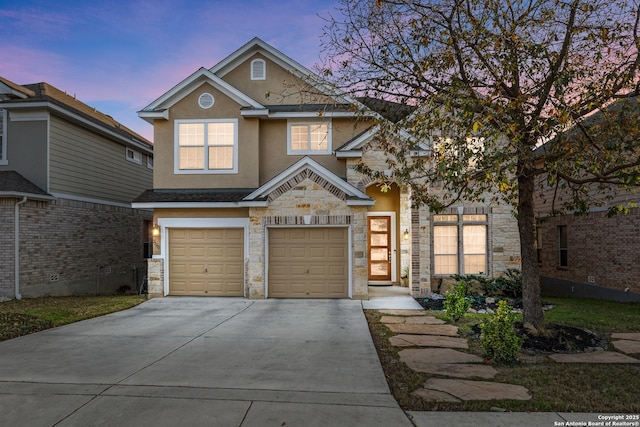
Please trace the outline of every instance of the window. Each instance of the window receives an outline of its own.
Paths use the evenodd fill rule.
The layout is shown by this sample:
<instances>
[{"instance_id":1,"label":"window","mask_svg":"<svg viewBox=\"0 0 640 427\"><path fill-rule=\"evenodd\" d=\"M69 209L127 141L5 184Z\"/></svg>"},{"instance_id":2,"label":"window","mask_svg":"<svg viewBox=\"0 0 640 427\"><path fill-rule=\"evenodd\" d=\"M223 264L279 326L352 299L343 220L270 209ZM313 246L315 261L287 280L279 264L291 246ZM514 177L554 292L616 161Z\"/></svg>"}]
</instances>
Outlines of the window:
<instances>
[{"instance_id":1,"label":"window","mask_svg":"<svg viewBox=\"0 0 640 427\"><path fill-rule=\"evenodd\" d=\"M237 173L237 120L222 120L194 121L190 120L176 121L176 158L175 173Z\"/></svg>"},{"instance_id":2,"label":"window","mask_svg":"<svg viewBox=\"0 0 640 427\"><path fill-rule=\"evenodd\" d=\"M129 148L126 148L126 159L131 162L138 164L142 164L142 155L141 153L136 151Z\"/></svg>"},{"instance_id":3,"label":"window","mask_svg":"<svg viewBox=\"0 0 640 427\"><path fill-rule=\"evenodd\" d=\"M287 134L288 142L288 154L292 155L297 154L331 154L331 129L330 122L320 122L310 123L290 121L288 125L288 130Z\"/></svg>"},{"instance_id":4,"label":"window","mask_svg":"<svg viewBox=\"0 0 640 427\"><path fill-rule=\"evenodd\" d=\"M542 264L542 227L539 223L536 227L536 244L537 256L537 260L539 264Z\"/></svg>"},{"instance_id":5,"label":"window","mask_svg":"<svg viewBox=\"0 0 640 427\"><path fill-rule=\"evenodd\" d=\"M251 80L266 80L266 64L264 60L260 59L256 59L251 62Z\"/></svg>"},{"instance_id":6,"label":"window","mask_svg":"<svg viewBox=\"0 0 640 427\"><path fill-rule=\"evenodd\" d=\"M568 258L567 229L567 225L557 226L558 242L558 267L568 267Z\"/></svg>"},{"instance_id":7,"label":"window","mask_svg":"<svg viewBox=\"0 0 640 427\"><path fill-rule=\"evenodd\" d=\"M8 164L7 157L7 142L6 131L7 113L5 109L0 109L0 165L4 165Z\"/></svg>"},{"instance_id":8,"label":"window","mask_svg":"<svg viewBox=\"0 0 640 427\"><path fill-rule=\"evenodd\" d=\"M433 233L434 245L433 249L434 257L434 275L477 274L487 273L487 214L463 215L447 214L449 215L434 215L433 220L434 224Z\"/></svg>"},{"instance_id":9,"label":"window","mask_svg":"<svg viewBox=\"0 0 640 427\"><path fill-rule=\"evenodd\" d=\"M146 161L147 167L149 169L153 169L154 163L154 158L152 156L148 155L146 159L147 159L147 163Z\"/></svg>"}]
</instances>

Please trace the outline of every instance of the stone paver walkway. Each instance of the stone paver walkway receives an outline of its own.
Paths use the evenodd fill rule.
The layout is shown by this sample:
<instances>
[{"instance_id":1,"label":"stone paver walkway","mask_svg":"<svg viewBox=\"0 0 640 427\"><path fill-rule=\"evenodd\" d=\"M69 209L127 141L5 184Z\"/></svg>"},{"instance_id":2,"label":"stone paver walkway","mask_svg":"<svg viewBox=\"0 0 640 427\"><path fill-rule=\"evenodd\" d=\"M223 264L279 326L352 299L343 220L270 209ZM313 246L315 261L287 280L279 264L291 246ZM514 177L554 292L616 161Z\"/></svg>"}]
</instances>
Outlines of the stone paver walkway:
<instances>
[{"instance_id":1,"label":"stone paver walkway","mask_svg":"<svg viewBox=\"0 0 640 427\"><path fill-rule=\"evenodd\" d=\"M561 354L563 353L549 355L549 358L558 363L628 363L640 363L640 360L615 352L607 351L592 351L594 352L581 353Z\"/></svg>"},{"instance_id":2,"label":"stone paver walkway","mask_svg":"<svg viewBox=\"0 0 640 427\"><path fill-rule=\"evenodd\" d=\"M400 359L412 370L457 379L439 378L430 378L424 383L424 387L414 392L414 395L431 402L459 402L465 400L483 400L504 399L529 400L532 396L524 386L477 380L494 378L497 373L495 368L485 363L481 357L460 351L468 348L467 340L458 336L457 326L447 324L421 310L379 310L383 315L380 320L393 332L399 334L389 338L390 344L396 347L408 347L399 352ZM618 351L596 351L584 353L562 354L552 354L547 357L558 363L640 363L640 360L626 355L631 354L640 354L640 333L615 333L611 335L613 347Z\"/></svg>"},{"instance_id":3,"label":"stone paver walkway","mask_svg":"<svg viewBox=\"0 0 640 427\"><path fill-rule=\"evenodd\" d=\"M466 339L458 337L431 335L420 335L400 334L388 338L392 346L399 347L442 347L447 348L468 349L468 344Z\"/></svg>"},{"instance_id":4,"label":"stone paver walkway","mask_svg":"<svg viewBox=\"0 0 640 427\"><path fill-rule=\"evenodd\" d=\"M615 349L622 352L626 354L640 354L640 333L613 333L611 336L613 345Z\"/></svg>"},{"instance_id":5,"label":"stone paver walkway","mask_svg":"<svg viewBox=\"0 0 640 427\"><path fill-rule=\"evenodd\" d=\"M461 380L470 378L489 379L497 376L497 369L484 363L481 357L460 351L455 349L468 349L467 340L458 336L458 328L453 325L448 325L432 316L427 316L425 312L402 310L384 310L385 315L380 320L392 331L400 334L389 338L391 345L398 347L419 347L403 349L399 353L400 358L411 370L442 376L450 377L459 379L438 379L432 378L425 382L424 387L413 393L425 400L435 402L459 402L463 400L485 400L509 398L532 398L524 387L492 382Z\"/></svg>"}]
</instances>

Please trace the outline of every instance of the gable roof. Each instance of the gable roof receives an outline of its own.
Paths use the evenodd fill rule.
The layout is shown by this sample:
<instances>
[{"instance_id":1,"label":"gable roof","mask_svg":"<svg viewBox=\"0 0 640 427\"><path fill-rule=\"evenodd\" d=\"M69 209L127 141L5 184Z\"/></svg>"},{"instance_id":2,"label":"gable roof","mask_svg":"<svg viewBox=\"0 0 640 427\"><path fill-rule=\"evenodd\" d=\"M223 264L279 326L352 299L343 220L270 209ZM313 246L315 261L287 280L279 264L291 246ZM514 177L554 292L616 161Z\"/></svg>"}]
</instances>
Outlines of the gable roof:
<instances>
[{"instance_id":1,"label":"gable roof","mask_svg":"<svg viewBox=\"0 0 640 427\"><path fill-rule=\"evenodd\" d=\"M223 77L240 65L255 53L259 52L269 59L297 77L302 79L320 92L335 99L338 103L347 104L360 105L358 101L343 93L322 83L316 74L288 56L273 47L257 37L254 38L232 53L210 69L210 71L221 77Z\"/></svg>"},{"instance_id":2,"label":"gable roof","mask_svg":"<svg viewBox=\"0 0 640 427\"><path fill-rule=\"evenodd\" d=\"M206 68L202 67L138 112L139 117L152 123L156 118L168 119L168 109L204 83L208 83L228 96L243 107L249 107L253 109L264 109L264 107L258 102L223 80Z\"/></svg>"},{"instance_id":3,"label":"gable roof","mask_svg":"<svg viewBox=\"0 0 640 427\"><path fill-rule=\"evenodd\" d=\"M21 198L25 196L33 199L42 200L54 200L54 197L40 188L17 172L13 171L0 171L0 197L12 197Z\"/></svg>"},{"instance_id":4,"label":"gable roof","mask_svg":"<svg viewBox=\"0 0 640 427\"><path fill-rule=\"evenodd\" d=\"M4 78L0 78L0 106L13 109L39 107L43 106L54 110L74 120L79 121L97 128L122 141L151 153L153 149L153 144L145 138L120 123L111 117L84 103L51 85L45 82L20 85L14 83Z\"/></svg>"},{"instance_id":5,"label":"gable roof","mask_svg":"<svg viewBox=\"0 0 640 427\"><path fill-rule=\"evenodd\" d=\"M307 178L313 179L322 185L325 189L333 194L337 197L346 201L347 205L355 205L372 206L375 202L369 196L336 175L332 172L309 157L305 156L291 166L245 197L244 201L259 200L273 200L291 189L296 184Z\"/></svg>"}]
</instances>

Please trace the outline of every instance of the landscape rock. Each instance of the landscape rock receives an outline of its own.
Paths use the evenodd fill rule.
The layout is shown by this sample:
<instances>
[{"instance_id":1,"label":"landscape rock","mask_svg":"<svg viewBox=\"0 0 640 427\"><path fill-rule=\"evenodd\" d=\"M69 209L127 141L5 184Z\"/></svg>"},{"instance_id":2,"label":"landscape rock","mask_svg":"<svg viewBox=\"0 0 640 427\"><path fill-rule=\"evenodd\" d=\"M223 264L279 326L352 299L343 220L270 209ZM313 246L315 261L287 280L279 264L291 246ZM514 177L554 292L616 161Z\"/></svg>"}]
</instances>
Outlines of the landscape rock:
<instances>
[{"instance_id":1,"label":"landscape rock","mask_svg":"<svg viewBox=\"0 0 640 427\"><path fill-rule=\"evenodd\" d=\"M618 340L612 342L615 349L622 352L626 354L640 354L640 341L630 340Z\"/></svg>"},{"instance_id":2,"label":"landscape rock","mask_svg":"<svg viewBox=\"0 0 640 427\"><path fill-rule=\"evenodd\" d=\"M629 340L640 341L640 332L638 333L612 333L611 336L612 339L618 339Z\"/></svg>"},{"instance_id":3,"label":"landscape rock","mask_svg":"<svg viewBox=\"0 0 640 427\"><path fill-rule=\"evenodd\" d=\"M454 348L467 349L468 345L467 340L463 338L446 336L430 335L420 335L400 334L389 338L390 344L397 347L437 347Z\"/></svg>"},{"instance_id":4,"label":"landscape rock","mask_svg":"<svg viewBox=\"0 0 640 427\"><path fill-rule=\"evenodd\" d=\"M412 316L426 316L426 310L414 309L382 309L378 311L382 314L389 315Z\"/></svg>"},{"instance_id":5,"label":"landscape rock","mask_svg":"<svg viewBox=\"0 0 640 427\"><path fill-rule=\"evenodd\" d=\"M462 400L501 400L505 399L516 400L530 400L532 397L529 391L524 386L484 381L475 381L455 379L447 379L429 378L424 385L424 389L438 391L446 393L456 397Z\"/></svg>"},{"instance_id":6,"label":"landscape rock","mask_svg":"<svg viewBox=\"0 0 640 427\"><path fill-rule=\"evenodd\" d=\"M420 371L424 368L432 365L443 364L470 363L482 363L483 359L478 356L462 352L448 348L423 348L419 349L404 349L399 352L400 360L407 364L411 369Z\"/></svg>"},{"instance_id":7,"label":"landscape rock","mask_svg":"<svg viewBox=\"0 0 640 427\"><path fill-rule=\"evenodd\" d=\"M558 363L634 363L640 363L640 360L615 352L605 351L600 352L596 351L596 352L565 354L555 354L547 356Z\"/></svg>"},{"instance_id":8,"label":"landscape rock","mask_svg":"<svg viewBox=\"0 0 640 427\"><path fill-rule=\"evenodd\" d=\"M432 316L413 316L409 317L391 316L383 316L380 320L381 323L388 324L400 324L404 323L409 324L427 324L436 325L445 324L445 322Z\"/></svg>"},{"instance_id":9,"label":"landscape rock","mask_svg":"<svg viewBox=\"0 0 640 427\"><path fill-rule=\"evenodd\" d=\"M456 398L451 395L440 391L423 389L418 389L412 393L412 394L430 402L462 402Z\"/></svg>"},{"instance_id":10,"label":"landscape rock","mask_svg":"<svg viewBox=\"0 0 640 427\"><path fill-rule=\"evenodd\" d=\"M419 369L415 369L416 371L437 375L459 378L478 378L489 379L493 378L497 375L498 371L491 366L482 364L464 364L452 363L450 364L421 364Z\"/></svg>"},{"instance_id":11,"label":"landscape rock","mask_svg":"<svg viewBox=\"0 0 640 427\"><path fill-rule=\"evenodd\" d=\"M387 326L392 332L396 333L432 335L458 336L458 328L452 325L431 325L409 324L388 324Z\"/></svg>"}]
</instances>

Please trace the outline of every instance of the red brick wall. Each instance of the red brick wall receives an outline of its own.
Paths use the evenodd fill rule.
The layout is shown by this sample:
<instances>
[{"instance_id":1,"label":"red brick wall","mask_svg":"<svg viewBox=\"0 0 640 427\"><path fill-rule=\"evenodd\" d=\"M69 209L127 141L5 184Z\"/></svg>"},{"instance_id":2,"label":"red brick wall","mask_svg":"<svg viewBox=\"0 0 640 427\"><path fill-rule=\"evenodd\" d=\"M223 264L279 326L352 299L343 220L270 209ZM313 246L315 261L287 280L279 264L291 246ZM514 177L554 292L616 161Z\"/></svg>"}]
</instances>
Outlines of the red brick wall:
<instances>
[{"instance_id":1,"label":"red brick wall","mask_svg":"<svg viewBox=\"0 0 640 427\"><path fill-rule=\"evenodd\" d=\"M576 217L570 215L547 218L540 225L542 229L542 242L540 275L591 284L614 289L624 290L628 287L631 292L640 292L640 209L632 209L629 214L607 218L604 212L592 213L586 216ZM566 225L568 237L568 265L565 269L558 267L558 244L557 227L561 225ZM593 277L594 282L589 282L589 276Z\"/></svg>"}]
</instances>

